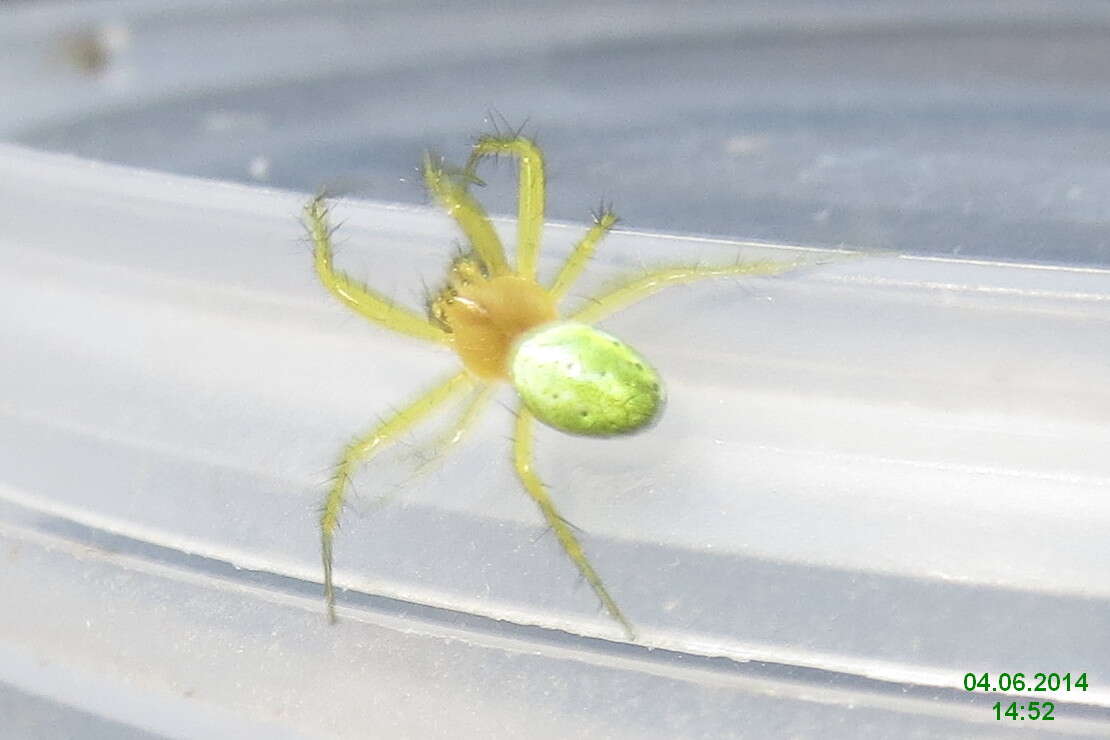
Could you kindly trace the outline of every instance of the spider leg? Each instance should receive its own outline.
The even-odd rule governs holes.
[[[343,303],[365,318],[379,325],[410,336],[445,344],[451,340],[449,334],[420,315],[395,304],[345,273],[335,269],[333,264],[332,229],[329,222],[329,212],[325,199],[322,195],[316,197],[306,205],[304,212],[307,227],[313,240],[315,269],[324,286]]]
[[[491,275],[509,274],[510,270],[506,261],[502,244],[484,209],[469,192],[464,174],[446,172],[442,165],[426,153],[423,164],[425,184],[436,200],[456,221],[466,236],[472,248]]]
[[[476,393],[471,396],[463,412],[449,433],[444,434],[421,453],[426,456],[403,482],[398,486],[398,490],[403,490],[444,460],[453,447],[463,439],[483,410],[487,407],[489,399],[497,389],[497,383],[481,383]],[[371,500],[368,505],[375,510],[391,502],[396,497],[395,493],[386,493]]]
[[[463,439],[474,423],[487,406],[490,399],[498,387],[496,383],[487,383],[482,386],[473,397],[451,430],[433,444],[431,458],[419,466],[415,472],[414,477],[421,475],[441,459],[456,445]]]
[[[533,465],[533,444],[534,418],[528,410],[521,406],[517,413],[514,443],[514,463],[517,474],[529,495],[538,506],[546,521],[566,553],[593,590],[610,616],[621,625],[630,640],[635,640],[635,633],[631,625],[605,587],[600,577],[589,562],[582,546],[566,521],[557,511],[545,486],[535,473]]]
[[[799,262],[777,262],[764,260],[762,261],[740,262],[733,265],[712,267],[694,266],[665,268],[648,272],[610,291],[592,299],[582,307],[570,314],[568,318],[585,323],[595,323],[670,286],[691,283],[704,279],[733,276],[771,276],[797,269],[807,263]]]
[[[473,173],[479,161],[486,157],[507,154],[519,159],[517,263],[517,273],[525,277],[535,278],[542,226],[544,222],[545,200],[545,179],[543,154],[534,142],[516,132],[507,136],[497,135],[483,135],[475,143],[465,169],[469,173]]]
[[[612,228],[618,220],[617,216],[609,209],[604,207],[595,214],[594,224],[576,245],[571,254],[561,269],[549,290],[556,300],[561,299],[581,274],[589,260],[592,256],[598,244]]]
[[[472,381],[468,373],[461,372],[435,387],[364,435],[349,443],[344,450],[331,485],[321,509],[320,521],[325,598],[329,620],[335,623],[335,598],[332,574],[334,533],[338,526],[349,482],[357,465],[366,461],[387,444],[396,441],[399,436],[434,411],[443,403],[469,386]]]

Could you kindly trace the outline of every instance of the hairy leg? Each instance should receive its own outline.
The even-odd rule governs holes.
[[[436,463],[444,458],[450,450],[462,440],[478,418],[488,405],[490,399],[498,388],[498,383],[486,383],[480,387],[470,400],[465,409],[449,432],[441,437],[433,444],[430,458],[421,464],[415,472],[414,477],[423,474]]]
[[[349,482],[357,466],[370,458],[384,446],[394,441],[402,434],[437,409],[440,405],[471,385],[472,381],[468,373],[462,372],[452,377],[421,396],[416,401],[383,422],[366,434],[356,439],[346,446],[321,509],[320,522],[325,595],[329,620],[335,622],[335,600],[332,573],[333,556],[332,549],[334,534],[338,526]]]
[[[329,211],[323,196],[317,196],[305,208],[306,225],[313,241],[315,269],[324,286],[343,303],[365,318],[384,327],[410,336],[445,344],[451,340],[449,334],[419,314],[397,305],[341,271],[335,269],[333,263],[332,231],[329,221]]]
[[[617,222],[617,217],[610,209],[604,208],[595,215],[595,222],[585,235],[576,245],[571,254],[561,269],[549,290],[556,300],[561,299],[581,274],[592,256],[598,244]]]
[[[709,278],[745,276],[772,276],[800,268],[804,263],[794,262],[751,261],[727,266],[711,267],[695,266],[666,268],[648,272],[600,296],[594,298],[581,308],[570,314],[568,318],[585,323],[595,323],[670,286],[690,283]]]
[[[465,170],[472,173],[481,159],[491,156],[506,154],[516,157],[519,162],[517,262],[517,273],[525,277],[535,278],[545,207],[545,176],[543,155],[539,148],[528,138],[513,134],[508,136],[486,135],[479,138],[475,144]]]
[[[501,242],[484,209],[470,193],[465,182],[465,173],[449,173],[429,155],[425,155],[423,166],[424,177],[426,185],[437,201],[456,221],[466,236],[474,252],[493,276],[510,273]]]
[[[545,486],[535,473],[533,465],[533,447],[534,417],[522,406],[517,415],[514,443],[514,464],[518,475],[527,492],[539,508],[566,553],[592,588],[606,610],[624,629],[629,639],[635,640],[635,633],[631,625],[604,586],[600,577],[590,563],[581,545],[569,525],[557,511]]]

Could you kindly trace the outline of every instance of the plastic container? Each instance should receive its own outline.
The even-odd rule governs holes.
[[[1106,40],[1098,6],[1068,21],[966,3],[942,16],[897,6],[854,16],[819,5],[773,10],[706,4],[675,12],[644,4],[402,7],[296,3],[137,5],[17,5],[0,14],[0,44],[11,50],[0,144],[0,554],[1,719],[15,736],[139,736],[946,737],[1002,733],[991,696],[962,690],[966,672],[1086,672],[1089,691],[1051,694],[1058,720],[1039,729],[1065,735],[1106,735],[1110,721],[1107,560],[1110,555],[1110,392],[1103,381],[1110,353],[1110,273],[1101,268],[1109,164],[1078,144],[1107,140],[1070,56]],[[509,410],[496,405],[460,450],[420,476],[434,424],[365,468],[336,549],[342,622],[330,629],[323,618],[315,508],[340,445],[457,365],[452,356],[381,331],[348,314],[317,286],[297,218],[309,190],[337,183],[378,199],[422,198],[412,175],[422,148],[438,145],[457,159],[487,104],[531,112],[550,159],[553,218],[578,219],[600,194],[612,199],[630,227],[607,240],[576,299],[649,264],[765,257],[829,259],[817,247],[849,242],[874,256],[822,264],[775,279],[709,282],[664,293],[605,323],[656,363],[669,384],[667,416],[647,434],[603,442],[540,432],[538,468],[640,635],[634,645],[601,613],[514,480],[508,458]],[[337,204],[343,265],[406,304],[441,279],[458,233],[445,215],[421,206],[350,200]],[[552,223],[541,268],[550,275],[584,226]],[[1065,55],[1024,74],[1004,64],[1021,40]],[[647,229],[780,239],[805,247],[647,233]],[[491,178],[490,198],[509,211],[509,168]],[[1029,112],[1050,88],[1058,115],[1048,123]],[[944,60],[923,72],[913,58],[942,49]],[[299,188],[296,193],[166,172]],[[954,161],[957,141],[989,165]],[[982,63],[948,79],[961,52]],[[1005,119],[1003,100],[1029,114]],[[639,60],[672,54],[649,70]],[[722,95],[723,79],[746,97]]]

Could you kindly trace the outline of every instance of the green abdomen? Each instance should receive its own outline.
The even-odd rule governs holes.
[[[633,349],[614,337],[587,325],[573,322],[559,322],[544,326],[524,336],[516,346],[510,364],[512,382],[527,408],[543,423],[568,433],[593,436],[608,436],[633,433],[652,423],[663,409],[664,394],[658,373]]]

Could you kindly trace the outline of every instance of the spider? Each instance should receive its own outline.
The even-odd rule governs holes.
[[[651,425],[662,411],[665,395],[659,374],[633,348],[590,325],[666,287],[720,276],[773,275],[798,267],[798,263],[742,262],[726,266],[681,266],[649,271],[565,314],[560,306],[601,241],[618,221],[611,209],[603,207],[549,285],[537,280],[537,265],[545,205],[544,157],[537,144],[518,133],[479,136],[464,169],[452,169],[426,154],[422,165],[425,184],[432,196],[455,219],[471,248],[451,264],[444,287],[428,299],[426,316],[395,304],[333,266],[332,230],[325,196],[316,196],[304,210],[313,245],[315,269],[324,286],[341,302],[370,321],[388,329],[450,348],[457,354],[463,368],[346,446],[321,508],[320,521],[325,600],[329,621],[336,621],[333,575],[333,542],[349,484],[356,468],[449,402],[469,392],[473,395],[442,449],[457,443],[482,411],[501,381],[512,383],[521,401],[515,413],[512,459],[517,476],[561,546],[607,611],[632,641],[636,639],[632,625],[608,591],[571,526],[563,518],[534,468],[534,424],[536,420],[569,434],[601,438],[635,433]],[[518,219],[515,263],[511,263],[484,209],[469,191],[481,160],[504,155],[518,159]]]

